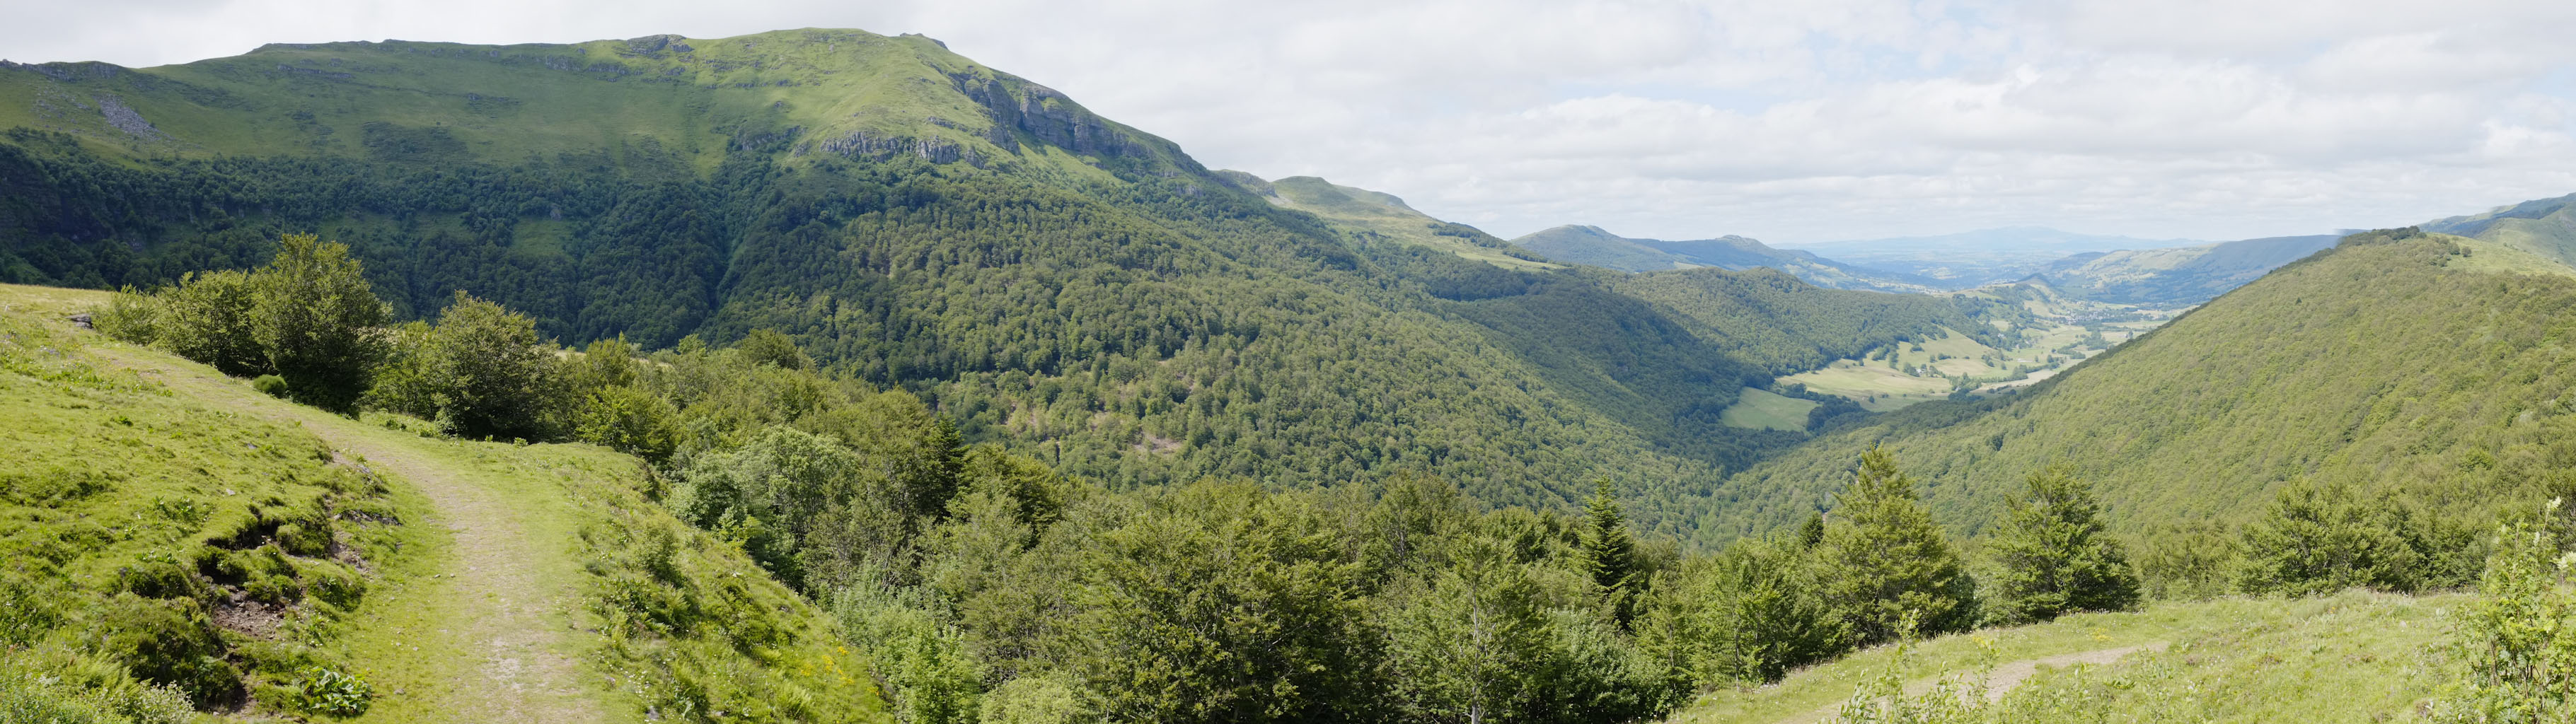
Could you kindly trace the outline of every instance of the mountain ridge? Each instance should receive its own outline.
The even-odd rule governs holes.
[[[1901,274],[1862,269],[1801,250],[1776,249],[1751,238],[1731,235],[1709,239],[1674,241],[1620,237],[1595,225],[1562,225],[1513,239],[1511,243],[1546,257],[1631,272],[1639,272],[1707,266],[1738,270],[1760,267],[1778,268],[1816,285],[1832,288],[1924,293],[1939,291],[1928,281]]]

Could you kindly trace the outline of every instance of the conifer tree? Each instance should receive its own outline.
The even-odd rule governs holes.
[[[2137,604],[2140,586],[2119,543],[2105,535],[2099,518],[2099,506],[2088,484],[2074,476],[2062,463],[2027,476],[2025,496],[2008,501],[2006,521],[1990,546],[2001,573],[1995,583],[1993,614],[1997,621],[2016,623],[2042,621],[2073,611],[2126,609]]]
[[[1634,592],[1635,558],[1634,541],[1626,527],[1617,495],[1607,477],[1597,480],[1595,493],[1586,503],[1587,524],[1582,537],[1582,558],[1584,565],[1604,599],[1612,604],[1623,624],[1631,618]]]
[[[1973,585],[1956,552],[1918,500],[1911,479],[1897,469],[1891,455],[1875,445],[1863,454],[1853,483],[1838,495],[1834,514],[1816,551],[1815,586],[1829,607],[1837,612],[1855,644],[1875,643],[1905,635],[1909,617],[1920,634],[1964,631],[1973,621]]]

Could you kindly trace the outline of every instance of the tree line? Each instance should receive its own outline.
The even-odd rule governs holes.
[[[649,354],[614,337],[567,351],[540,337],[530,318],[462,293],[434,321],[391,325],[345,247],[293,235],[267,267],[196,275],[157,293],[122,292],[94,318],[102,332],[280,383],[280,394],[344,412],[367,408],[420,417],[459,437],[591,442],[635,454],[657,470],[649,497],[742,549],[772,576],[834,612],[904,721],[1627,721],[1658,716],[1705,688],[1775,681],[1792,669],[1886,640],[2137,605],[2141,592],[2120,544],[2107,536],[2087,486],[2061,470],[2038,473],[1977,557],[1943,534],[1889,454],[1865,453],[1831,511],[1795,531],[1744,540],[1714,554],[1683,553],[1669,538],[1632,529],[1618,487],[1601,478],[1580,510],[1487,504],[1440,476],[1401,473],[1277,491],[1238,477],[1120,491],[993,446],[967,445],[955,424],[909,392],[823,372],[791,337],[762,329],[721,348],[691,337]],[[670,636],[721,622],[650,581],[624,581],[612,620],[626,637]]]

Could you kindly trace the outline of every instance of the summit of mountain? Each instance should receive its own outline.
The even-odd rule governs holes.
[[[749,150],[798,166],[823,158],[872,159],[905,156],[978,168],[1041,170],[1071,178],[1105,179],[1108,171],[1203,173],[1175,144],[1095,114],[1058,91],[969,60],[924,35],[887,36],[847,29],[798,29],[719,38],[660,35],[564,44],[484,45],[400,40],[266,45],[242,55],[137,70],[103,63],[12,64],[0,69],[0,96],[22,101],[0,105],[0,125],[64,132],[96,151],[112,155],[202,157],[285,154],[413,164],[506,163],[571,156],[641,170],[710,172],[727,158]]]

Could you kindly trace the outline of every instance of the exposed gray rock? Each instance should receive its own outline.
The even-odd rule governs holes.
[[[1006,126],[1025,132],[1043,142],[1079,153],[1106,156],[1143,155],[1145,149],[1104,119],[1081,108],[1061,93],[1037,84],[1021,81],[1016,95],[1001,80],[961,74],[951,77],[961,91],[987,109],[998,130]],[[994,133],[989,139],[1009,150],[1017,151],[1016,140],[1005,145],[1000,133]]]
[[[159,140],[168,138],[139,114],[123,104],[117,97],[110,95],[101,95],[96,98],[101,112],[111,126],[130,135],[146,139]]]
[[[981,157],[961,144],[941,138],[919,138],[904,136],[873,136],[864,131],[855,131],[846,135],[822,141],[817,150],[854,159],[881,160],[900,153],[909,153],[936,163],[968,161],[980,167],[983,163]]]

